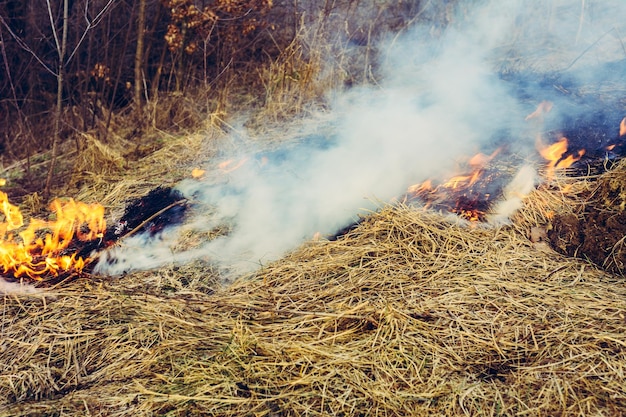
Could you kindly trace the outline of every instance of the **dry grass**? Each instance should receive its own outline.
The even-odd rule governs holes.
[[[626,367],[626,286],[624,281],[586,264],[533,246],[520,232],[534,223],[525,216],[512,227],[490,228],[463,226],[419,209],[389,206],[368,217],[357,229],[336,242],[310,242],[276,263],[221,289],[210,266],[202,263],[130,275],[115,279],[87,277],[36,296],[4,296],[3,307],[0,385],[0,415],[233,415],[620,415],[626,406],[626,389],[622,386]],[[556,196],[544,191],[530,196],[527,207],[543,210]]]
[[[198,154],[210,159],[217,152],[216,148],[222,136],[219,130],[200,130],[193,134],[173,136],[161,131],[162,141],[154,151],[137,160],[120,156],[125,145],[129,149],[127,142],[120,138],[110,141],[109,145],[95,140],[89,141],[76,162],[72,177],[62,194],[74,196],[79,201],[92,202],[96,201],[104,205],[110,213],[119,213],[130,199],[147,194],[151,190],[159,185],[172,186],[184,178],[190,177],[194,164],[203,162],[198,159]]]
[[[626,367],[626,285],[623,279],[603,272],[590,264],[560,256],[545,246],[532,244],[527,237],[532,227],[546,227],[553,213],[582,210],[581,196],[594,188],[592,180],[560,177],[532,192],[510,226],[495,228],[463,225],[437,214],[405,206],[387,206],[369,216],[356,230],[336,241],[309,242],[281,260],[224,288],[210,264],[201,262],[112,278],[89,276],[56,286],[43,294],[4,296],[0,345],[0,416],[74,415],[131,416],[171,415],[267,416],[296,415],[620,415],[626,407],[626,389],[622,386]],[[199,155],[213,156],[223,144],[217,131],[169,138],[163,148],[138,161],[123,161],[99,172],[81,172],[79,179],[89,184],[70,194],[83,201],[99,200],[114,211],[123,209],[127,199],[141,195],[155,186],[187,176]],[[83,153],[97,167],[116,160],[115,143],[93,143],[94,149]],[[621,182],[626,165],[622,164],[607,176]]]
[[[560,179],[555,186],[543,186],[530,195],[511,226],[492,228],[458,224],[443,216],[404,206],[387,206],[372,214],[352,232],[338,240],[309,242],[279,261],[224,288],[210,264],[199,262],[113,278],[86,276],[36,295],[4,295],[0,332],[0,416],[149,416],[158,415],[275,416],[370,415],[375,416],[494,415],[555,416],[624,415],[626,408],[626,282],[583,261],[563,257],[544,246],[532,244],[527,237],[532,227],[545,227],[553,211],[578,210],[576,196],[591,187],[589,181]],[[139,161],[123,160],[115,143],[92,142],[66,193],[85,201],[101,201],[110,211],[123,210],[124,202],[158,185],[170,185],[189,174],[198,153],[210,158],[215,152],[215,133],[174,137],[165,135],[162,149]],[[294,106],[301,111],[301,98],[288,99],[302,81],[317,78],[317,61],[293,44],[267,75],[267,99],[275,115],[290,114]],[[157,123],[188,119],[186,108]],[[302,78],[292,79],[290,70],[300,73]]]

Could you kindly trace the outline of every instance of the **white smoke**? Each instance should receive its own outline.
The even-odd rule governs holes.
[[[8,281],[1,277],[0,278],[0,294],[9,295],[31,295],[42,294],[43,290],[37,288],[32,285],[22,282],[14,282]]]
[[[250,160],[239,169],[226,174],[218,181],[184,180],[177,188],[191,200],[201,202],[210,208],[183,227],[207,232],[225,224],[231,231],[190,250],[179,252],[172,250],[179,230],[169,230],[161,238],[133,237],[102,258],[96,271],[115,274],[132,269],[151,268],[168,263],[183,262],[201,257],[234,273],[250,271],[277,259],[318,233],[330,235],[355,220],[357,216],[403,194],[408,186],[449,171],[458,157],[475,153],[496,136],[514,136],[521,148],[532,145],[535,137],[522,135],[524,119],[529,110],[498,75],[503,59],[502,53],[528,53],[528,43],[535,42],[536,32],[526,39],[518,26],[532,20],[534,14],[542,14],[527,1],[482,1],[474,8],[460,7],[454,23],[439,37],[428,34],[429,28],[418,27],[402,36],[390,36],[380,47],[383,52],[379,65],[383,73],[380,83],[334,93],[329,110],[300,123],[303,127],[280,152],[270,153],[266,166],[250,152]],[[599,21],[581,24],[580,17],[571,12],[570,22],[558,15],[558,25],[545,21],[542,30],[552,31],[551,42],[558,45],[561,35],[574,30],[580,44],[566,47],[569,54],[554,54],[550,66],[563,67],[588,46],[580,43],[598,31]],[[552,8],[575,11],[581,2],[553,1]],[[605,7],[622,9],[621,3],[603,2]],[[520,175],[527,179],[530,171],[524,168]],[[522,194],[514,189],[509,193],[514,197]],[[585,17],[589,11],[580,10]]]
[[[536,170],[531,165],[523,165],[509,183],[504,188],[502,197],[492,209],[487,217],[488,223],[497,225],[509,223],[510,216],[512,215],[523,206],[523,201],[530,193],[538,183]]]

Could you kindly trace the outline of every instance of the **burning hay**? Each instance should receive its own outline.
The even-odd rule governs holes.
[[[303,144],[277,153],[257,153],[263,141],[231,126],[231,145],[245,144],[230,155],[200,151],[204,140],[190,137],[188,146],[173,142],[158,155],[144,159],[141,171],[101,145],[87,157],[112,160],[81,193],[95,193],[104,206],[122,211],[130,196],[141,196],[101,235],[104,245],[140,230],[153,235],[160,253],[140,245],[105,260],[121,267],[117,275],[82,274],[44,291],[4,294],[0,365],[0,416],[69,415],[143,416],[416,415],[622,415],[626,409],[626,282],[621,273],[623,229],[597,248],[611,249],[594,263],[587,262],[585,218],[597,227],[620,223],[624,209],[624,163],[596,178],[568,178],[563,171],[590,163],[589,154],[563,122],[575,95],[559,87],[554,107],[541,89],[532,89],[533,96],[520,98],[501,77],[492,72],[491,53],[500,49],[481,35],[508,34],[507,19],[517,28],[519,19],[501,12],[504,2],[493,2],[489,13],[478,12],[479,23],[440,34],[436,49],[395,36],[387,64],[400,72],[376,82],[376,88],[353,88],[327,107],[327,115],[296,131]],[[176,220],[193,198],[211,215],[189,220],[198,232],[189,239],[188,263],[177,263],[157,235]],[[468,160],[459,176],[429,188],[425,182],[410,188],[401,203],[386,204],[406,192],[407,181],[420,181],[433,174],[450,173],[448,162],[502,136],[509,145]],[[616,108],[595,148],[601,160],[623,156],[623,107]],[[210,159],[228,157],[211,178],[211,165],[195,171],[195,178],[182,181],[174,168],[192,172],[184,152]],[[512,197],[513,207],[524,206],[507,222],[481,223],[503,196]],[[223,266],[240,261],[254,269],[226,287]],[[125,273],[124,262],[133,267],[141,256],[149,257],[151,271]],[[370,211],[356,223],[341,229],[365,204]],[[179,195],[158,184],[178,184]],[[74,179],[78,185],[88,175],[81,170]],[[120,176],[124,168],[132,172],[133,179]],[[332,239],[314,238],[338,230]],[[560,112],[550,125],[544,123],[556,111]],[[424,204],[412,205],[411,192]],[[571,112],[574,121],[587,109]],[[305,138],[322,138],[311,147]],[[530,192],[526,178],[539,188]]]
[[[559,219],[588,217],[593,203],[621,214],[625,166],[621,164],[597,178],[571,178],[556,172],[524,200],[524,206],[505,227],[458,220],[421,207],[388,204],[330,240],[310,241],[283,258],[223,288],[215,265],[199,262],[110,278],[85,275],[43,293],[4,295],[0,359],[0,415],[18,416],[58,414],[124,416],[175,415],[478,415],[618,415],[626,408],[626,390],[622,384],[626,366],[626,281],[587,262],[556,253],[544,243],[563,240]],[[178,219],[176,210],[159,220],[165,208],[183,208],[186,200],[162,187],[130,204],[114,228],[120,235],[144,228],[149,234]],[[116,186],[127,191],[137,183],[131,180]],[[479,163],[482,174],[495,169]]]
[[[24,228],[24,220],[20,208],[10,203],[5,193],[0,192],[0,208],[5,221],[0,223],[0,267],[2,271],[0,291],[6,292],[12,287],[11,283],[20,281],[48,285],[79,276],[84,270],[89,271],[93,269],[92,263],[106,249],[119,243],[119,240],[140,232],[154,237],[168,227],[180,223],[184,217],[187,202],[180,193],[167,187],[157,187],[145,196],[131,201],[126,208],[123,216],[113,225],[107,228],[104,214],[104,207],[98,203],[87,204],[70,200],[66,201],[54,200],[50,206],[55,219],[45,221],[34,217]]]
[[[41,415],[63,410],[64,415],[329,415],[385,414],[390,415],[563,415],[618,414],[626,405],[623,377],[626,367],[626,341],[623,328],[626,308],[626,283],[587,264],[536,248],[513,228],[462,227],[437,215],[401,206],[384,208],[366,218],[356,229],[335,241],[312,242],[265,269],[226,288],[216,287],[211,270],[203,264],[136,274],[113,280],[79,280],[50,294],[33,297],[5,297],[1,364],[2,415]]]
[[[87,257],[91,251],[97,249],[105,231],[104,207],[98,204],[84,204],[70,199],[66,201],[54,200],[50,207],[56,218],[52,220],[31,219],[28,225],[24,228],[24,218],[19,208],[9,202],[6,193],[0,191],[0,209],[5,220],[0,223],[0,267],[4,275],[17,279],[26,278],[37,281],[56,280],[81,272],[88,261]]]

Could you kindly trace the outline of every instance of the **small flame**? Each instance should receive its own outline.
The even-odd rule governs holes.
[[[456,214],[460,217],[465,219],[471,222],[478,222],[482,220],[485,214],[480,211],[475,209],[471,209],[457,208],[458,209],[453,209],[452,212]]]
[[[456,189],[462,187],[467,187],[473,185],[479,179],[481,174],[480,171],[475,171],[469,175],[463,175],[455,176],[450,179],[441,185],[445,188]]]
[[[483,173],[483,169],[500,153],[501,149],[497,148],[492,154],[488,155],[482,153],[478,153],[467,160],[466,164],[468,165],[470,173],[466,174],[453,176],[436,188],[456,189],[464,187],[470,187],[480,180]],[[435,190],[432,184],[432,180],[429,179],[422,183],[411,186],[408,190],[409,193],[416,194],[423,193]]]
[[[567,138],[563,137],[557,142],[552,145],[538,148],[538,150],[541,156],[549,162],[552,166],[556,166],[558,162],[562,156],[567,150],[568,143]]]
[[[552,110],[553,106],[553,102],[543,100],[537,107],[535,111],[526,116],[525,120],[527,121],[535,119],[541,121],[543,117],[543,115],[548,113]]]
[[[237,161],[233,159],[229,159],[218,164],[218,168],[224,173],[229,173],[234,171],[238,169],[243,166],[247,162],[249,158],[245,157]]]
[[[468,159],[462,164],[467,172],[450,178],[435,187],[432,180],[427,180],[421,183],[410,186],[407,191],[409,198],[417,198],[423,201],[426,208],[439,205],[440,202],[449,201],[454,202],[447,209],[452,212],[469,221],[481,221],[486,214],[482,209],[481,203],[482,199],[488,200],[491,196],[480,191],[484,187],[476,185],[485,181],[485,171],[489,163],[502,151],[499,147],[490,155],[479,153]]]
[[[207,171],[199,168],[193,168],[191,174],[192,178],[197,179],[201,179],[205,174],[206,172]]]
[[[475,168],[483,168],[489,163],[501,152],[501,148],[497,148],[491,155],[486,155],[482,153],[478,153],[468,160],[468,164]]]
[[[433,190],[432,180],[429,179],[419,184],[415,184],[409,187],[407,191],[410,194],[417,194],[426,193]]]
[[[539,153],[547,162],[546,168],[547,172],[546,174],[548,178],[553,177],[555,170],[568,168],[574,163],[582,158],[585,153],[585,149],[578,150],[577,155],[571,154],[565,157],[564,156],[568,150],[568,141],[566,137],[561,137],[561,139],[554,144],[547,146],[543,145],[542,142],[538,141],[537,146]]]
[[[497,171],[490,162],[503,150],[499,148],[490,155],[480,153],[465,161],[460,175],[454,176],[436,186],[431,180],[410,186],[407,191],[407,199],[420,199],[426,208],[434,207],[447,210],[471,221],[481,221],[488,217],[498,222],[504,212],[508,218],[511,208],[516,209],[520,207],[522,199],[529,193],[535,182],[534,170],[522,169],[510,184],[503,191],[504,203],[500,203],[494,210],[490,202],[492,190],[498,192],[502,190],[490,185],[491,182],[500,178]],[[553,139],[556,133],[557,142],[547,145],[544,141],[544,120],[554,107],[554,102],[543,101],[525,118],[536,132],[536,149],[545,160],[545,178],[549,180],[554,177],[556,170],[565,169],[571,166],[585,155],[586,149],[569,149],[571,145],[568,140],[562,133],[552,132],[548,135]],[[626,116],[619,124],[619,137],[626,137]],[[609,151],[620,145],[612,144],[605,148]],[[570,190],[564,185],[564,192]],[[518,185],[521,191],[516,190]]]
[[[24,224],[23,216],[18,207],[9,202],[7,194],[0,190],[0,210],[4,215],[5,221],[0,223],[0,267],[3,274],[12,274],[15,278],[24,277],[29,277],[36,280],[43,280],[45,275],[57,276],[63,272],[73,271],[80,272],[90,260],[69,253],[71,243],[76,240],[83,242],[92,241],[103,237],[106,227],[104,216],[104,207],[98,204],[84,204],[71,199],[67,201],[54,200],[49,207],[56,215],[56,220],[48,221],[37,219],[32,219],[26,228],[18,232]],[[1,185],[6,181],[0,181]]]

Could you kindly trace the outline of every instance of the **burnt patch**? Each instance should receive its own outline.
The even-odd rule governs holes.
[[[186,211],[188,207],[188,203],[184,196],[177,190],[167,187],[159,187],[154,189],[144,196],[131,201],[127,206],[123,215],[113,226],[107,229],[106,238],[107,241],[114,241],[130,233],[147,233],[154,236],[169,226],[179,224],[183,221]]]

